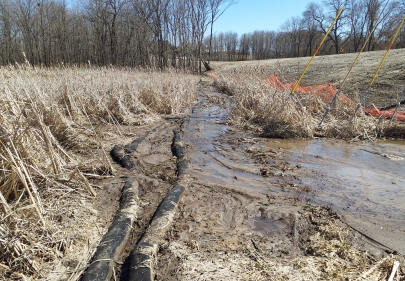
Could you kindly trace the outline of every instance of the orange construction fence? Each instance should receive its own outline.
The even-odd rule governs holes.
[[[298,93],[305,94],[309,94],[318,96],[323,101],[329,104],[332,100],[337,91],[337,89],[329,83],[328,84],[324,84],[309,86],[298,86],[296,90]],[[276,74],[274,74],[269,76],[266,80],[266,82],[275,87],[279,89],[283,89],[291,91],[295,85],[295,83],[281,83]],[[394,114],[395,108],[387,110],[380,110],[376,108],[369,108],[363,107],[364,111],[368,114],[377,117],[383,116],[385,118],[390,119],[393,114]],[[341,102],[347,103],[355,108],[357,104],[348,97],[341,92],[338,99]],[[401,111],[397,111],[394,119],[405,122],[405,112]],[[210,78],[214,80],[218,79],[219,77],[215,72],[211,71],[207,73]]]
[[[298,86],[296,90],[298,93],[305,94],[309,94],[318,96],[323,101],[326,103],[330,103],[332,100],[337,90],[333,85],[329,84],[320,84],[322,85],[304,86]],[[290,91],[294,88],[295,83],[281,83],[275,73],[266,79],[266,82],[277,88],[282,89],[286,89]],[[368,108],[362,107],[366,113],[376,117],[380,117],[383,116],[389,120],[394,113],[395,108],[387,110],[380,110],[376,108]],[[354,106],[358,105],[345,95],[341,93],[338,98],[340,102],[343,102]],[[405,112],[398,110],[394,118],[400,121],[405,122]]]
[[[337,90],[334,86],[329,83],[328,84],[324,84],[309,86],[298,86],[295,91],[304,94],[309,94],[318,96],[323,101],[326,103],[330,103],[332,100]],[[295,85],[295,83],[281,83],[275,73],[266,79],[266,82],[277,88],[281,89],[285,89],[291,91]],[[341,92],[338,99],[341,101],[354,104],[352,100],[343,94]]]

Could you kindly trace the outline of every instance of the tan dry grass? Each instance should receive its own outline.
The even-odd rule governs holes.
[[[316,96],[296,93],[288,100],[289,90],[279,90],[265,81],[265,67],[243,67],[242,68],[224,71],[214,79],[214,86],[222,92],[232,96],[232,102],[230,110],[230,116],[234,122],[240,125],[251,127],[266,136],[280,138],[301,138],[322,137],[352,139],[374,139],[380,137],[404,138],[405,132],[405,124],[395,121],[390,125],[388,120],[375,118],[367,115],[363,112],[358,112],[357,116],[354,116],[354,109],[352,105],[337,101],[325,121],[322,127],[319,127],[319,123],[328,105]]]
[[[26,64],[21,66],[8,66],[0,69],[0,245],[0,264],[2,268],[16,273],[40,277],[41,268],[47,263],[62,256],[76,238],[67,230],[63,230],[63,224],[57,223],[73,208],[80,207],[80,198],[97,195],[85,176],[90,173],[93,177],[111,175],[113,171],[109,159],[105,139],[112,134],[125,135],[122,125],[144,125],[158,120],[162,114],[179,114],[196,102],[196,92],[197,81],[194,76],[169,70],[164,72],[105,68],[35,69]],[[103,131],[103,126],[114,126],[114,132]],[[84,151],[90,151],[85,158],[79,155]]]

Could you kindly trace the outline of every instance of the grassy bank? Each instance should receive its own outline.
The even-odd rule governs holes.
[[[388,120],[369,116],[360,110],[355,116],[353,105],[346,102],[337,102],[320,128],[319,123],[328,105],[316,95],[304,95],[297,93],[288,99],[290,91],[280,89],[266,82],[265,77],[266,69],[262,67],[247,67],[224,70],[215,75],[214,84],[218,90],[232,96],[232,104],[230,110],[230,116],[235,123],[244,126],[251,127],[265,136],[280,138],[302,138],[321,137],[351,139],[373,139],[381,137],[392,138],[405,138],[405,124],[395,121],[390,125]]]

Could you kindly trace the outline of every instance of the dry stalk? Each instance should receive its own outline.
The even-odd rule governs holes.
[[[106,136],[113,134],[123,135],[123,126],[145,125],[159,120],[162,114],[180,114],[197,101],[197,79],[192,75],[170,71],[130,70],[107,68],[85,68],[32,69],[27,62],[21,65],[4,67],[0,69],[0,172],[0,264],[34,278],[38,277],[42,266],[53,261],[62,252],[67,251],[67,247],[74,238],[60,222],[69,208],[73,208],[71,203],[79,197],[92,198],[80,192],[83,188],[93,196],[97,195],[87,178],[111,176],[113,170],[106,151],[111,144],[106,140]],[[80,212],[80,203],[76,206]],[[112,127],[114,132],[107,132]]]
[[[220,91],[233,97],[230,114],[234,122],[243,126],[252,126],[268,137],[289,138],[310,138],[314,136],[349,139],[358,138],[372,140],[379,137],[405,138],[405,124],[396,121],[390,126],[388,120],[378,119],[361,112],[354,116],[353,104],[341,101],[337,102],[321,128],[318,125],[328,105],[315,95],[295,93],[291,99],[286,100],[290,90],[280,90],[265,81],[266,77],[264,70],[256,67],[242,67],[242,68],[224,72],[214,81],[214,85]]]

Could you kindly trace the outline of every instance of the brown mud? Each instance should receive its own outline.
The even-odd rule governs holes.
[[[405,190],[405,183],[402,175],[405,156],[404,142],[351,143],[326,140],[288,140],[266,139],[232,126],[228,118],[229,99],[203,83],[200,87],[200,100],[187,116],[169,118],[138,130],[135,137],[109,144],[125,146],[136,138],[145,137],[128,156],[135,166],[131,172],[114,163],[115,178],[93,181],[99,197],[93,200],[94,216],[91,223],[104,224],[100,234],[107,229],[117,209],[121,189],[128,176],[138,180],[140,204],[129,242],[116,265],[112,280],[128,280],[129,261],[128,256],[149,226],[152,217],[162,200],[177,181],[176,166],[177,160],[171,152],[175,131],[181,130],[188,164],[183,181],[186,189],[181,199],[172,225],[160,242],[155,267],[155,280],[345,280],[366,276],[362,280],[384,280],[393,266],[385,261],[393,255],[403,264],[405,224],[403,218],[405,205],[402,201]],[[78,267],[77,256],[72,255],[64,261],[74,268]],[[67,275],[58,274],[54,280],[68,280]],[[401,272],[399,280],[405,280]]]
[[[228,126],[227,111],[227,101],[210,89],[205,89],[200,97],[200,101],[184,124],[184,143],[188,146],[187,155],[191,161],[187,172],[192,179],[182,199],[172,227],[161,246],[158,258],[157,280],[274,280],[309,280],[329,278],[336,280],[351,275],[343,266],[309,277],[293,264],[303,262],[309,264],[312,258],[321,256],[313,243],[315,235],[326,225],[333,224],[338,229],[345,230],[349,233],[345,241],[358,256],[366,255],[362,263],[353,263],[359,274],[366,264],[384,257],[391,253],[405,252],[403,215],[404,205],[399,198],[403,193],[404,182],[401,175],[402,169],[395,164],[387,165],[384,161],[400,161],[404,154],[400,144],[366,144],[352,148],[343,143],[337,144],[319,141],[285,141],[264,139]],[[385,171],[392,173],[385,176],[391,179],[388,187],[395,186],[390,190],[376,190],[378,183],[372,182]],[[365,159],[346,163],[336,158],[339,153],[343,159],[365,158],[372,163],[371,168],[355,166],[364,163]],[[375,174],[370,179],[362,179],[350,170],[356,168],[366,173]],[[324,153],[325,147],[332,146],[332,152]],[[377,169],[379,165],[386,165],[382,172]],[[380,195],[386,192],[391,193],[386,197]],[[318,260],[318,266],[327,260]],[[364,194],[368,187],[370,193]],[[391,156],[394,160],[383,156]]]

